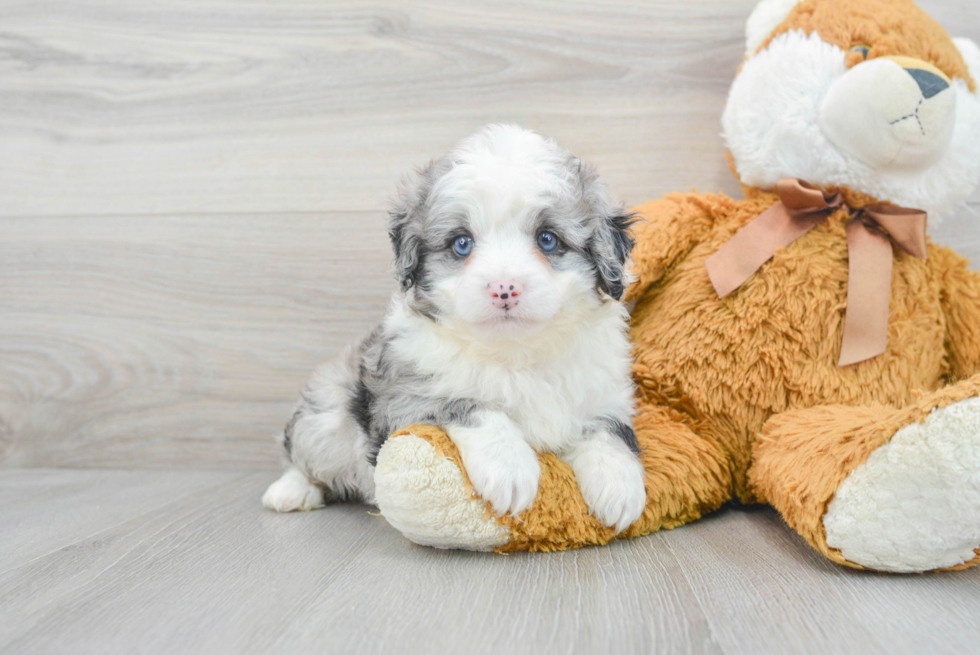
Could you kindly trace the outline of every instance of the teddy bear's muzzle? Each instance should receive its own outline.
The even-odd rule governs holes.
[[[936,67],[918,59],[897,56],[876,58],[855,65],[831,85],[820,107],[818,123],[825,136],[839,149],[852,155],[876,170],[919,171],[929,167],[941,158],[950,143],[956,116],[956,95],[949,78]]]

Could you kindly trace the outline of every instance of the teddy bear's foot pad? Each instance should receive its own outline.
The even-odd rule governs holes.
[[[454,462],[439,453],[428,441],[411,433],[389,439],[379,452],[375,476],[376,500],[382,514],[392,526],[413,542],[438,548],[454,548],[489,551],[506,543],[510,537],[510,529],[499,523],[487,511],[487,503],[472,494],[460,469]]]
[[[896,432],[889,442],[879,447],[840,484],[823,520],[828,545],[840,551],[847,560],[875,570],[899,572],[917,572],[958,566],[974,559],[980,546],[980,398],[971,398],[933,411],[922,424],[910,424]]]

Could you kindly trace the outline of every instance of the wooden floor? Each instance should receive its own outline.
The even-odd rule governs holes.
[[[433,550],[408,543],[368,507],[344,504],[305,514],[277,515],[261,509],[257,501],[273,472],[10,470],[0,473],[0,653],[535,653],[976,653],[980,639],[980,569],[956,574],[893,576],[855,572],[835,566],[813,552],[768,509],[727,509],[690,526],[608,546],[564,553],[502,556]]]
[[[756,0],[573,0],[403,1],[395,0],[39,0],[0,3],[0,653],[441,652],[894,653],[980,652],[980,572],[903,577],[862,574],[832,566],[803,545],[769,509],[729,510],[682,529],[604,548],[550,555],[499,557],[414,547],[365,507],[343,506],[293,517],[263,511],[257,501],[279,463],[271,435],[282,426],[309,372],[379,320],[392,287],[383,210],[399,176],[488,122],[515,122],[545,133],[598,166],[613,192],[630,205],[689,187],[740,194],[724,158],[719,121],[726,93],[742,57],[744,22]],[[979,192],[933,234],[980,262]],[[980,41],[980,3],[970,0],[921,0],[954,33]]]

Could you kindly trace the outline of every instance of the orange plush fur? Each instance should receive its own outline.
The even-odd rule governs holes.
[[[822,0],[818,3],[807,2],[797,5],[787,18],[759,48],[765,48],[774,37],[791,30],[801,30],[807,33],[817,32],[822,40],[836,45],[846,52],[856,45],[869,47],[868,58],[899,55],[917,58],[936,66],[950,78],[956,77],[966,80],[970,89],[975,90],[976,81],[971,78],[965,62],[943,27],[910,0]],[[856,53],[850,53],[847,63],[852,66],[865,59]]]
[[[708,277],[704,260],[778,199],[772,193],[747,187],[746,201],[712,194],[674,194],[635,208],[642,220],[635,230],[634,270],[637,279],[630,289],[638,410],[635,426],[646,474],[647,506],[642,518],[619,537],[632,537],[688,523],[730,500],[770,503],[811,546],[838,563],[858,567],[827,544],[822,518],[841,481],[900,428],[923,419],[933,409],[980,393],[980,278],[957,253],[930,243],[928,260],[917,259],[895,248],[886,353],[849,367],[838,367],[848,283],[848,253],[845,233],[846,209],[838,210],[809,233],[776,254],[735,293],[720,300]],[[907,0],[825,0],[799,4],[773,34],[795,29],[818,32],[823,39],[847,49],[858,44],[871,46],[870,57],[891,54],[911,55],[930,62],[950,76],[969,80],[966,66],[943,29]],[[545,551],[608,543],[615,535],[589,514],[569,467],[550,454],[541,454],[542,478],[534,507],[520,516],[496,519],[511,529],[511,541],[497,550]],[[432,426],[413,426],[392,436],[415,433],[463,468],[456,449],[446,435]],[[855,208],[875,200],[845,188],[841,190]]]

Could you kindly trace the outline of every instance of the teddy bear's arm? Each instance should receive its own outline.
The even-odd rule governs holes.
[[[946,348],[951,368],[951,374],[955,379],[962,380],[980,372],[980,273],[969,268],[968,261],[956,252],[946,248],[931,248],[929,256],[942,272],[942,291],[941,300],[946,319]]]
[[[659,200],[655,200],[633,208],[638,220],[633,230],[636,243],[632,255],[635,281],[628,290],[625,299],[629,301],[637,299],[681,258],[686,255],[711,228],[718,208],[732,202],[728,197],[693,193],[672,193]]]

